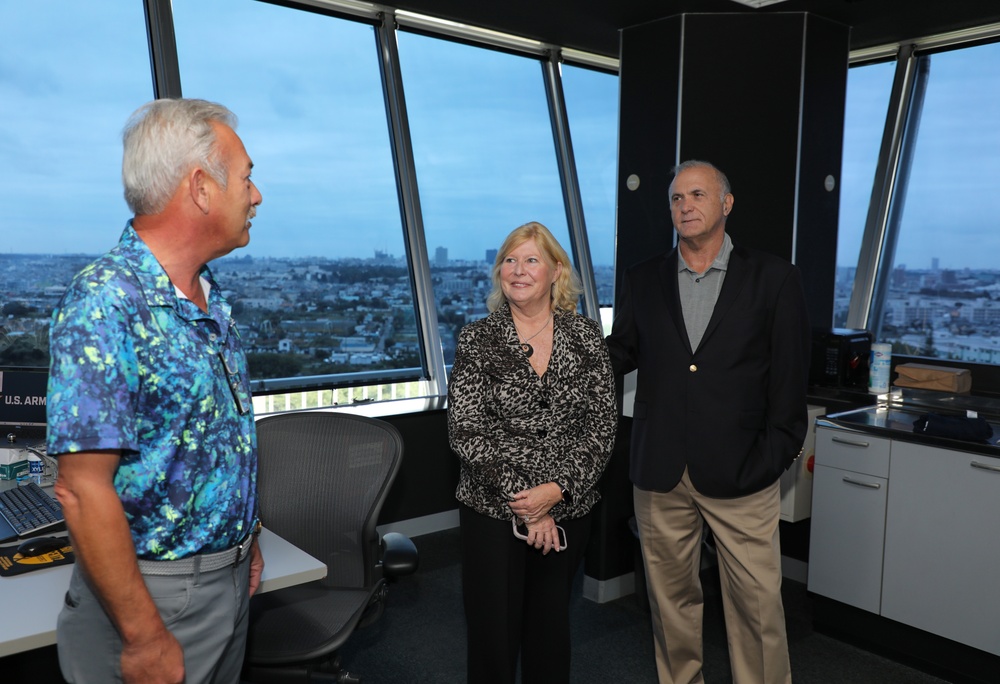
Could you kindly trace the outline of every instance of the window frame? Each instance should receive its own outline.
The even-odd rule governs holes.
[[[872,330],[877,342],[889,287],[896,243],[899,237],[901,216],[893,215],[893,201],[897,193],[904,191],[919,124],[919,114],[927,82],[926,69],[922,70],[922,61],[938,52],[971,48],[983,44],[1000,42],[1000,24],[992,24],[970,29],[936,35],[900,44],[881,46],[851,52],[850,63],[859,65],[887,58],[895,60],[896,66],[884,130],[846,325],[851,328]],[[989,396],[1000,395],[1000,365],[905,355],[897,353],[893,354],[893,363],[930,360],[938,365],[971,369],[976,376],[977,394]]]
[[[847,327],[871,330],[876,340],[880,333],[896,247],[901,229],[901,202],[896,201],[905,194],[916,141],[919,134],[920,115],[927,86],[930,55],[944,51],[968,49],[987,43],[1000,43],[1000,24],[973,30],[941,35],[897,47],[894,54],[896,66],[861,246],[847,321]],[[886,57],[886,47],[851,53],[851,64],[859,66]]]
[[[481,28],[448,22],[406,11],[347,0],[330,3],[319,0],[259,0],[297,10],[317,13],[351,21],[358,21],[374,26],[398,194],[408,267],[415,303],[422,364],[421,368],[255,380],[251,384],[255,396],[356,387],[386,382],[418,380],[429,396],[446,396],[448,372],[442,348],[412,150],[396,40],[398,30],[408,30],[483,48],[501,50],[538,60],[542,72],[570,237],[570,249],[584,285],[583,313],[597,320],[601,318],[569,128],[559,66],[562,62],[617,75],[618,60]],[[155,97],[182,97],[181,76],[170,0],[143,0]]]

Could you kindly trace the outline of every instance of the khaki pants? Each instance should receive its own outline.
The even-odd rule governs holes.
[[[679,485],[666,494],[634,488],[634,501],[652,615],[659,684],[685,684],[702,682],[703,645],[702,640],[703,594],[699,575],[703,524],[707,523],[716,541],[724,609],[734,684],[785,684],[791,681],[784,616],[781,598],[781,563],[778,527],[780,512],[780,489],[779,481],[759,492],[739,498],[721,499],[706,497],[695,491],[686,470]]]

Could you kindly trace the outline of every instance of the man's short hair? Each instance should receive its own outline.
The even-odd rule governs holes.
[[[125,199],[131,211],[136,215],[154,215],[164,210],[185,175],[196,166],[202,167],[224,190],[228,173],[225,162],[216,148],[216,136],[213,124],[224,124],[236,130],[237,117],[223,105],[197,99],[158,99],[144,105],[131,115],[123,131],[123,151],[122,174]]]
[[[681,172],[689,169],[698,167],[710,169],[715,173],[721,189],[720,201],[724,201],[725,197],[732,192],[730,183],[726,175],[712,163],[702,160],[692,159],[683,162],[673,167],[672,171],[675,178]]]

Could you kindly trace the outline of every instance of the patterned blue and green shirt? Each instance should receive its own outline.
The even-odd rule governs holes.
[[[51,362],[48,391],[48,453],[55,455],[103,449],[123,450],[115,481],[140,559],[171,560],[232,547],[249,532],[256,506],[257,449],[246,357],[228,305],[206,266],[201,275],[210,284],[207,314],[177,293],[169,277],[129,222],[117,247],[78,273],[54,313],[50,336]]]

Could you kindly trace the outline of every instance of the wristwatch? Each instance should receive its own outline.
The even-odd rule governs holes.
[[[555,482],[560,489],[562,497],[562,501],[568,505],[572,505],[572,495],[566,486],[560,482]]]

